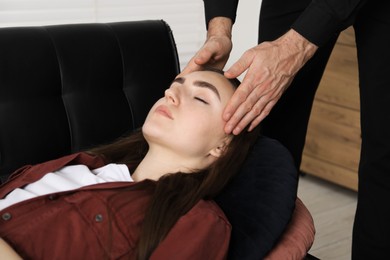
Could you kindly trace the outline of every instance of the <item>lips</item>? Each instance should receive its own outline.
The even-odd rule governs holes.
[[[168,118],[173,120],[172,114],[171,113],[167,106],[163,105],[158,106],[155,110],[155,112],[164,116]]]

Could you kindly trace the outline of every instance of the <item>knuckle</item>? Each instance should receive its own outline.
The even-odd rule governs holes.
[[[262,83],[258,83],[254,91],[253,92],[254,95],[257,100],[260,100],[262,96],[266,95],[267,94],[267,90],[265,89],[264,88]]]
[[[265,117],[269,115],[271,110],[270,109],[266,109],[264,110],[263,111],[263,116]]]
[[[246,102],[242,104],[243,110],[244,111],[246,112],[244,113],[248,113],[252,110],[252,106],[250,102]]]
[[[252,111],[253,114],[258,115],[262,112],[262,107],[260,105],[256,104],[257,105],[253,106]]]
[[[270,113],[272,109],[274,104],[270,104],[264,108],[262,112],[263,115],[264,113],[264,116],[268,116]]]
[[[264,95],[259,94],[261,93],[257,93],[254,91],[252,91],[249,97],[250,101],[251,99],[252,104],[257,104],[259,101],[260,103],[260,101],[263,96]]]

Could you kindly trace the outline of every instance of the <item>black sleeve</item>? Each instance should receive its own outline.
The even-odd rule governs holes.
[[[236,13],[238,4],[238,0],[204,0],[204,6],[206,22],[206,27],[208,27],[208,24],[211,19],[215,17],[219,17],[220,16],[230,18],[234,24],[236,17]]]
[[[366,2],[366,0],[313,0],[310,4],[293,24],[292,28],[302,35],[308,40],[318,46],[322,46],[326,42],[332,37],[352,24],[359,10]]]

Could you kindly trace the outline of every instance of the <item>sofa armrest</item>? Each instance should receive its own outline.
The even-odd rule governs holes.
[[[282,236],[279,241],[269,254],[264,258],[267,260],[277,260],[281,259],[288,260],[297,260],[304,259],[312,245],[314,241],[315,233],[315,228],[313,219],[310,213],[306,207],[301,200],[297,197],[295,209],[291,220]]]

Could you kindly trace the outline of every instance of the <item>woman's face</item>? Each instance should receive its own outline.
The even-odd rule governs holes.
[[[157,101],[151,109],[142,128],[144,135],[150,146],[155,145],[163,146],[183,156],[208,156],[213,149],[220,147],[228,142],[230,137],[226,135],[223,129],[225,123],[222,118],[222,113],[228,101],[234,92],[234,89],[228,80],[218,73],[207,71],[198,71],[186,75],[177,77],[166,91],[164,97]]]

